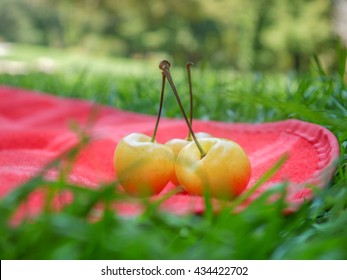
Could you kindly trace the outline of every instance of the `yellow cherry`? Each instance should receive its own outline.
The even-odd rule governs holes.
[[[162,110],[164,96],[165,82],[165,76],[162,74],[162,85],[159,109],[152,137],[138,133],[133,133],[123,138],[118,144],[114,153],[114,164],[117,177],[121,186],[128,192],[135,195],[146,196],[157,194],[167,185],[174,172],[174,165],[175,157],[173,152],[170,147],[160,144],[155,141]]]
[[[214,137],[210,134],[206,132],[196,132],[195,134],[198,139],[207,138],[211,138]]]
[[[170,63],[165,60],[160,63],[159,67],[167,79],[171,87],[181,111],[190,133],[188,138],[191,136],[194,141],[192,141],[184,146],[179,153],[175,163],[175,171],[178,181],[185,189],[189,193],[197,195],[203,195],[205,191],[209,192],[212,196],[225,199],[232,198],[238,195],[247,187],[251,174],[251,164],[246,154],[239,144],[229,140],[214,138],[204,138],[198,139],[193,130],[190,122],[186,114],[170,73]]]
[[[213,138],[199,139],[199,141],[206,154],[202,157],[198,148],[194,142],[190,143],[183,148],[176,159],[175,168],[175,173],[179,182],[188,193],[196,195],[203,195],[205,191],[209,191],[211,195],[218,198],[229,199],[239,195],[246,187],[249,181],[251,174],[251,164],[246,154],[240,145],[232,141],[223,139]]]
[[[174,138],[176,139],[172,139],[165,143],[165,145],[171,148],[175,156],[175,160],[178,156],[178,155],[181,151],[187,144],[191,143],[191,141],[186,138],[187,139],[182,139]],[[198,139],[211,137],[213,136],[209,134],[204,132],[197,132],[199,133],[195,133],[195,134]],[[174,172],[172,177],[170,181],[175,185],[178,185],[179,183],[176,175],[175,172]]]
[[[157,194],[167,185],[174,172],[174,165],[175,157],[173,152],[170,147],[152,141],[151,137],[138,133],[132,133],[121,140],[117,146],[114,155],[114,163],[118,180],[121,186],[129,193],[142,196],[147,196]]]
[[[181,151],[183,147],[187,145],[187,144],[191,142],[185,139],[178,139],[174,138],[176,139],[172,139],[165,143],[166,146],[168,147],[173,151],[175,158],[176,159],[178,155]],[[170,180],[174,185],[178,185],[179,183],[176,175],[174,171],[170,179]]]

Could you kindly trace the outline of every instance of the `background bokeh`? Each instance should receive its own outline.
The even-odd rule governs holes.
[[[0,134],[5,136],[0,153],[0,259],[211,259],[309,259],[347,259],[347,54],[347,0],[95,0],[0,0],[0,89],[4,98],[0,98],[2,128]],[[286,182],[268,190],[243,211],[234,211],[248,195],[239,197],[217,215],[207,195],[205,201],[206,211],[201,215],[174,215],[161,211],[160,205],[167,199],[139,201],[119,190],[117,181],[95,188],[77,185],[68,178],[75,164],[81,159],[91,160],[94,167],[105,154],[94,149],[96,161],[85,156],[85,145],[96,143],[100,140],[116,145],[118,121],[107,120],[103,131],[93,113],[86,129],[74,120],[64,122],[62,130],[70,129],[82,142],[47,166],[57,172],[57,181],[46,175],[46,168],[32,179],[7,194],[9,184],[18,174],[33,175],[37,166],[33,165],[32,155],[36,153],[41,162],[39,143],[46,147],[44,140],[58,131],[52,126],[47,138],[41,127],[35,135],[36,128],[31,119],[40,124],[57,120],[56,110],[49,110],[47,120],[34,110],[35,96],[60,102],[81,100],[107,106],[106,111],[112,113],[114,108],[154,116],[158,113],[162,77],[158,65],[163,58],[172,62],[171,72],[184,106],[188,110],[190,103],[185,63],[189,60],[195,62],[192,71],[195,119],[228,123],[256,123],[260,125],[281,120],[296,119],[327,128],[336,136],[340,146],[340,156],[332,181],[322,190],[308,184],[314,195],[313,200],[305,200],[293,213],[286,215],[288,208],[285,198],[288,191]],[[145,212],[137,217],[124,217],[117,214],[112,204],[118,202],[140,202]],[[177,103],[167,84],[162,115],[168,118],[183,118]],[[264,173],[263,182],[281,168],[278,163]],[[68,204],[56,206],[66,194],[72,194],[74,201]],[[20,105],[14,93],[20,91],[27,102]],[[43,212],[36,203],[37,198],[45,202]],[[23,222],[14,224],[16,217],[23,212]],[[90,131],[95,131],[95,138],[85,141]],[[269,142],[269,153],[264,157],[275,158]],[[14,155],[14,165],[8,161],[8,155]],[[104,169],[104,165],[96,167],[95,174]],[[261,181],[250,188],[258,191]],[[25,90],[33,90],[44,94],[32,94]],[[299,164],[289,167],[297,171]],[[23,136],[25,131],[29,131],[29,138]],[[17,134],[19,141],[11,141]],[[249,140],[260,142],[255,136]],[[317,135],[311,144],[323,135]],[[288,144],[284,138],[283,146]]]
[[[79,52],[135,58],[155,58],[164,56],[181,63],[190,60],[208,64],[214,67],[232,67],[237,70],[306,70],[313,55],[317,55],[327,67],[333,67],[336,59],[334,55],[337,42],[347,29],[342,7],[347,5],[345,0],[217,0],[150,0],[146,1],[136,0],[120,1],[106,0],[0,0],[0,42],[9,42],[37,44],[56,48],[73,49]]]

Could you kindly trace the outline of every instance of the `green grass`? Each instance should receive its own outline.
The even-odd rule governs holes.
[[[230,209],[226,209],[217,215],[208,211],[203,215],[176,216],[158,211],[158,205],[144,202],[146,210],[142,216],[126,218],[117,215],[109,205],[114,201],[123,199],[123,195],[117,192],[114,185],[106,185],[97,190],[92,190],[70,184],[61,177],[57,182],[46,182],[43,176],[39,176],[15,190],[0,201],[0,259],[347,259],[347,152],[347,92],[343,70],[326,75],[318,63],[313,63],[312,72],[302,75],[264,74],[260,73],[242,74],[226,70],[213,70],[197,66],[193,71],[196,118],[238,122],[264,122],[292,118],[313,122],[329,128],[340,141],[341,157],[332,181],[323,191],[317,191],[314,200],[305,202],[296,212],[289,215],[282,214],[286,206],[284,200],[285,184],[265,193],[245,210],[236,214],[230,214]],[[16,75],[0,74],[0,83],[48,92],[61,96],[81,98],[124,109],[153,115],[157,112],[161,75],[154,62],[145,63],[122,60],[110,60],[93,58],[86,64],[60,65],[56,73],[31,72]],[[14,227],[10,223],[13,212],[38,188],[43,188],[48,198],[67,189],[75,194],[76,200],[58,213],[53,211],[49,198],[44,212],[34,219],[26,220]],[[164,115],[170,117],[180,117],[179,109],[171,95],[166,95]],[[184,71],[176,66],[171,68],[180,92],[188,92]],[[89,218],[95,211],[95,205],[105,205],[98,213],[100,220],[90,223]],[[280,194],[280,199],[270,205],[265,201],[274,193]],[[137,71],[108,71],[116,65],[124,69],[141,68]],[[346,58],[346,52],[341,52],[341,65]],[[184,105],[188,104],[188,97],[184,94]],[[72,161],[76,151],[69,153]],[[106,68],[94,66],[101,65],[104,60]],[[62,53],[58,59],[67,60]],[[53,164],[58,166],[59,160]]]

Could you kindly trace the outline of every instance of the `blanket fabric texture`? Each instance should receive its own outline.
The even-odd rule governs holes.
[[[77,99],[64,98],[34,91],[4,86],[0,86],[0,198],[5,196],[39,173],[45,166],[77,145],[80,140],[80,131],[85,131],[91,138],[87,145],[83,147],[79,153],[69,176],[71,182],[88,187],[97,188],[104,183],[116,182],[116,176],[113,164],[113,153],[121,138],[133,132],[137,132],[151,135],[156,117],[121,110]],[[217,137],[230,139],[240,144],[249,156],[252,167],[252,175],[248,187],[252,186],[282,155],[288,154],[288,159],[283,166],[269,181],[262,185],[252,197],[251,201],[267,189],[283,181],[289,181],[287,200],[293,205],[298,205],[305,199],[311,198],[312,193],[307,184],[313,184],[322,189],[327,185],[333,174],[339,154],[339,146],[335,136],[324,127],[310,123],[291,119],[272,123],[247,124],[194,120],[193,125],[195,131],[207,132]],[[205,207],[203,198],[180,192],[166,200],[161,206],[163,210],[178,214],[182,214],[194,212],[201,213]],[[163,118],[159,125],[157,141],[163,143],[173,138],[185,138],[188,131],[184,120]],[[140,209],[133,203],[125,202],[117,205],[117,209],[121,214],[130,215],[138,213]],[[30,198],[26,210],[34,212],[42,206],[44,197],[38,193]],[[53,168],[45,173],[47,180],[56,180],[59,170]],[[170,182],[158,197],[160,197],[174,187]]]

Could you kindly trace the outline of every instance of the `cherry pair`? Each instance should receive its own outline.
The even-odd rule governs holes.
[[[190,93],[190,119],[188,119],[170,73],[170,63],[164,59],[159,66],[162,72],[162,85],[159,112],[152,137],[138,133],[133,133],[123,138],[117,145],[114,156],[114,164],[119,182],[126,191],[133,194],[143,196],[158,194],[167,184],[170,180],[175,184],[179,184],[189,193],[195,195],[203,195],[207,190],[212,196],[224,199],[230,199],[240,194],[247,186],[251,173],[251,166],[248,158],[241,146],[231,140],[215,138],[208,134],[195,134],[192,128],[192,90],[190,72],[191,63],[187,64]],[[173,139],[165,144],[160,144],[155,141],[163,103],[165,83],[168,80],[189,130],[188,139]]]

